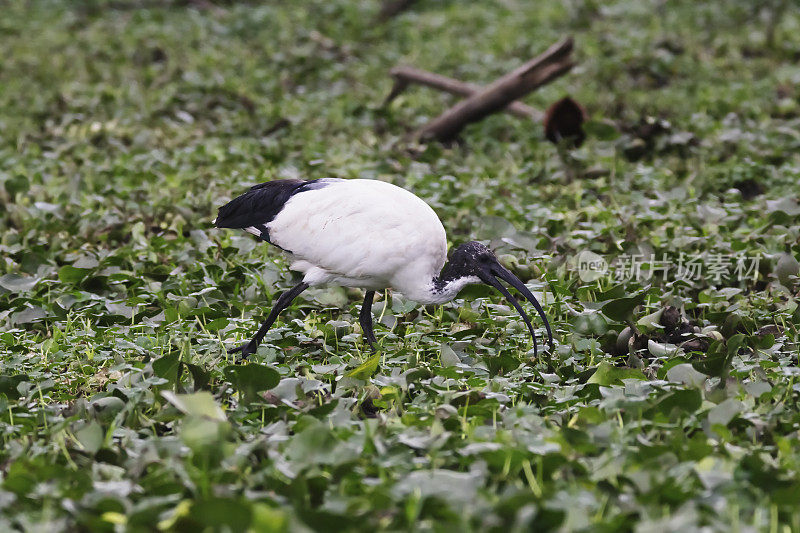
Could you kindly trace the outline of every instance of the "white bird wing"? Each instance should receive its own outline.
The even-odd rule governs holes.
[[[311,274],[312,269],[321,269],[315,275],[327,274],[330,278],[318,281],[343,283],[343,279],[369,281],[360,286],[391,287],[394,280],[411,276],[430,276],[439,272],[446,259],[446,238],[444,228],[433,210],[425,202],[406,190],[381,181],[360,179],[331,182],[321,189],[305,191],[290,198],[281,211],[268,225],[271,242],[290,252],[295,260],[291,268]]]

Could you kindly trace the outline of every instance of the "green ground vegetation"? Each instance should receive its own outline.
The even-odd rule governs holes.
[[[377,23],[378,1],[204,2],[121,0],[68,2],[10,0],[0,4],[0,530],[350,530],[522,531],[800,530],[798,307],[800,136],[800,19],[794,2],[589,0],[469,2],[422,0],[394,19]],[[379,353],[373,357],[360,339],[357,290],[310,290],[286,311],[249,363],[239,364],[224,351],[251,336],[277,294],[294,283],[281,255],[247,235],[211,228],[217,207],[252,184],[278,178],[377,178],[408,188],[433,205],[454,244],[478,238],[491,245],[544,302],[559,343],[551,354],[535,358],[524,325],[496,292],[472,287],[449,305],[425,308],[389,293],[374,303]],[[412,87],[386,108],[390,67],[402,62],[477,83],[488,83],[567,34],[575,37],[577,67],[524,100],[539,109],[568,94],[585,105],[588,141],[564,163],[537,124],[500,113],[472,126],[452,146],[409,144],[405,135],[456,101],[452,96]],[[612,264],[610,275],[582,280],[574,261],[587,250]],[[669,270],[628,277],[619,269],[635,254],[669,262]],[[676,270],[690,258],[704,269],[699,278]]]

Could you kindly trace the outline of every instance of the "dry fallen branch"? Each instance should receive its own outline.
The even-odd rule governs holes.
[[[573,43],[572,38],[566,38],[550,47],[543,53],[485,87],[478,90],[440,115],[418,130],[414,135],[421,141],[434,139],[444,142],[454,139],[467,124],[478,121],[491,114],[506,108],[515,101],[537,88],[559,77],[571,69],[574,64],[571,58]],[[442,77],[437,82],[441,82],[446,78]],[[451,84],[451,88],[457,88]]]
[[[484,88],[479,85],[465,82],[427,71],[407,66],[394,67],[389,74],[396,80],[392,90],[385,100],[384,105],[388,104],[407,88],[409,84],[413,83],[444,91],[455,95],[469,97],[479,92]],[[503,110],[509,113],[522,118],[532,119],[538,122],[543,116],[542,112],[521,102],[514,101]]]

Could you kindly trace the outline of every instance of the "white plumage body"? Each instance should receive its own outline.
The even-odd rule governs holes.
[[[220,208],[215,225],[222,228],[240,228],[283,249],[290,257],[290,268],[303,274],[303,281],[280,295],[269,315],[251,341],[231,351],[241,351],[244,357],[253,353],[281,311],[308,287],[332,284],[366,289],[359,319],[366,339],[373,348],[376,341],[372,325],[371,307],[375,291],[391,288],[418,302],[435,304],[451,301],[466,284],[485,283],[499,290],[519,312],[533,338],[536,352],[535,332],[525,311],[499,280],[507,282],[533,304],[546,326],[552,347],[552,334],[543,310],[533,294],[519,279],[501,265],[494,254],[483,244],[473,241],[462,244],[454,250],[447,265],[447,242],[444,228],[434,211],[422,200],[410,192],[388,183],[374,180],[343,180],[339,179],[293,180],[267,182],[257,185]]]
[[[312,286],[331,284],[377,290],[391,287],[411,299],[424,303],[435,303],[449,299],[446,295],[432,292],[431,281],[443,268],[447,255],[447,243],[445,231],[439,219],[430,206],[409,191],[388,183],[374,180],[355,179],[351,180],[327,180],[324,187],[299,193],[289,199],[275,219],[266,224],[271,242],[287,251],[291,259],[290,269],[303,273],[305,282]]]

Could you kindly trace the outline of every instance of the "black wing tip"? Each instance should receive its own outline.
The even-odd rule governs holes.
[[[242,229],[253,226],[257,226],[271,222],[283,208],[286,202],[308,182],[300,179],[279,179],[257,184],[219,208],[214,224],[218,228]]]

